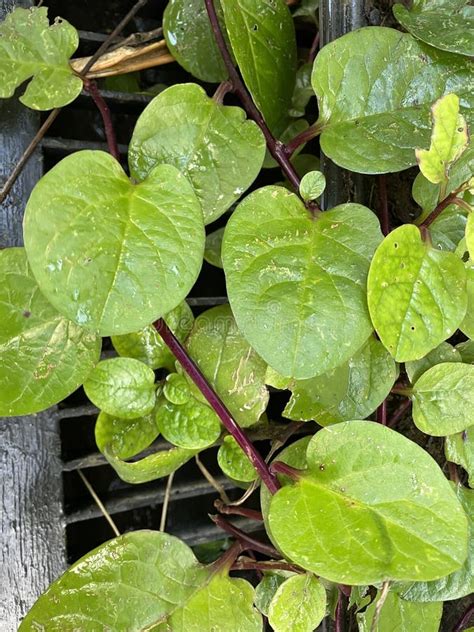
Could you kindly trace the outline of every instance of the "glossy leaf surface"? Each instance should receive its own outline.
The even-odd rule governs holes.
[[[326,186],[326,180],[324,174],[318,171],[311,171],[304,175],[301,181],[299,192],[304,201],[309,201],[314,200],[321,196]]]
[[[176,405],[182,405],[188,402],[192,397],[189,385],[184,376],[176,373],[167,374],[163,387],[163,394],[168,401],[169,402]]]
[[[145,416],[132,419],[125,419],[109,415],[102,411],[98,416],[95,427],[95,437],[97,445],[100,450],[103,454],[108,446],[120,459],[127,459],[132,457],[144,450],[155,440],[159,432],[153,413],[149,414]]]
[[[285,571],[277,571],[273,572],[265,572],[263,578],[256,587],[255,592],[255,604],[258,610],[267,617],[268,615],[268,610],[272,599],[279,586],[289,577],[293,575],[291,572]]]
[[[320,581],[313,574],[298,574],[289,578],[279,586],[269,605],[268,616],[269,622],[275,632],[311,632],[319,626],[326,613],[326,591]]]
[[[181,405],[177,405],[165,400],[159,402],[156,414],[156,421],[161,434],[171,443],[179,447],[189,450],[199,450],[210,446],[217,440],[221,432],[221,425],[218,417],[210,407],[192,397],[186,402]]]
[[[114,469],[122,480],[128,483],[135,484],[139,484],[148,482],[168,476],[174,472],[191,459],[198,451],[185,449],[176,447],[166,450],[167,449],[160,450],[139,460],[128,462],[122,459],[115,454],[112,447],[106,446],[103,453],[109,463]]]
[[[474,489],[474,426],[470,426],[465,431],[445,437],[445,455],[447,460],[453,463],[460,465],[467,473],[470,487]]]
[[[462,362],[462,357],[458,350],[448,343],[444,342],[431,351],[424,357],[419,360],[408,362],[405,363],[405,369],[409,379],[412,384],[417,381],[419,377],[431,367],[446,362]]]
[[[471,260],[466,263],[466,272],[467,280],[466,284],[467,296],[467,310],[464,319],[460,325],[460,329],[464,334],[470,338],[474,338],[474,262]]]
[[[234,438],[230,436],[226,436],[221,447],[219,449],[217,457],[218,463],[224,474],[233,480],[244,482],[253,482],[257,477],[255,469],[245,454],[237,443]]]

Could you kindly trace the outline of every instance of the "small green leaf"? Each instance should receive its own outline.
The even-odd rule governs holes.
[[[44,410],[64,399],[79,387],[91,372],[99,359],[101,344],[100,338],[63,317],[46,299],[40,291],[28,265],[24,248],[8,248],[0,251],[0,410],[0,416],[24,415]]]
[[[133,185],[118,162],[110,155],[101,151],[80,151],[67,157],[51,169],[36,185],[27,204],[24,226],[25,246],[30,264],[42,292],[59,311],[76,322],[105,336],[129,333],[138,330],[172,310],[185,298],[198,276],[202,263],[205,236],[201,206],[188,180],[172,166],[162,165],[155,168],[144,182]]]
[[[246,85],[269,127],[276,135],[284,128],[291,102],[295,81],[297,56],[294,24],[288,8],[283,0],[220,0],[224,11],[225,23],[234,54]]]
[[[255,469],[233,437],[225,435],[223,443],[219,449],[217,457],[218,463],[224,474],[233,480],[243,482],[252,482],[258,477]]]
[[[474,364],[474,340],[468,340],[455,346],[458,351],[461,355],[463,362],[470,364]]]
[[[322,132],[320,141],[323,152],[340,166],[361,173],[381,173],[399,171],[415,164],[415,147],[429,146],[431,130],[429,114],[432,103],[447,93],[457,93],[467,117],[472,107],[472,73],[469,60],[452,54],[439,51],[417,41],[413,37],[390,28],[370,26],[347,34],[324,46],[316,58],[313,70],[313,86],[318,98],[320,116],[317,125]]]
[[[467,556],[467,521],[463,508],[438,465],[421,447],[385,426],[373,422],[349,421],[320,430],[310,441],[307,451],[308,468],[294,481],[287,483],[271,498],[268,516],[269,533],[286,557],[304,568],[335,582],[349,584],[373,584],[388,580],[425,581],[439,578],[460,568]]]
[[[467,472],[470,486],[472,489],[474,486],[474,426],[470,426],[465,431],[445,437],[445,455],[447,460],[451,462],[459,465]]]
[[[302,198],[306,202],[316,199],[321,196],[326,187],[326,179],[323,173],[319,171],[311,171],[303,176],[300,183],[299,191]]]
[[[262,165],[265,153],[265,140],[259,128],[253,121],[247,120],[244,111],[240,108],[220,105],[206,95],[203,89],[195,84],[173,85],[161,93],[147,106],[138,119],[129,148],[129,162],[131,176],[142,181],[158,163],[166,163],[177,167],[190,181],[202,206],[206,225],[218,218],[240,197],[256,178]]]
[[[289,419],[302,421],[315,420],[322,426],[356,418],[363,419],[372,413],[388,395],[398,375],[398,369],[390,354],[372,335],[367,342],[351,359],[326,374],[305,380],[295,380],[289,385],[292,395],[283,413]]]
[[[268,616],[268,611],[271,601],[279,586],[289,577],[293,576],[293,573],[286,571],[276,571],[274,572],[264,572],[264,577],[256,587],[255,592],[255,598],[254,602],[256,607],[263,615]]]
[[[20,631],[46,629],[50,632],[106,630],[137,632],[147,630],[182,632],[211,632],[224,629],[228,632],[261,632],[262,618],[253,606],[254,590],[250,583],[240,578],[228,578],[228,569],[218,563],[205,566],[200,564],[190,548],[180,540],[165,533],[144,530],[125,534],[100,546],[80,559],[39,598],[20,626]]]
[[[474,338],[474,261],[470,260],[466,265],[467,285],[466,283],[467,295],[467,310],[464,319],[460,325],[460,329],[464,334],[470,338]]]
[[[221,432],[220,420],[211,408],[191,397],[188,401],[180,405],[175,404],[163,399],[159,401],[156,413],[156,421],[159,429],[164,438],[174,445],[187,450],[201,450],[213,444],[218,438]]]
[[[368,278],[368,303],[372,321],[381,340],[397,361],[402,362],[420,359],[455,332],[465,315],[467,304],[465,268],[461,260],[451,252],[442,252],[435,249],[426,241],[422,240],[420,231],[415,225],[403,225],[393,231],[385,238],[373,257]]]
[[[443,342],[437,347],[431,351],[424,357],[419,360],[408,362],[405,363],[405,368],[409,379],[412,384],[417,381],[422,374],[432,367],[439,364],[447,362],[462,362],[461,353],[447,342]]]
[[[114,452],[111,446],[107,445],[104,449],[103,453],[109,463],[123,481],[132,484],[140,484],[156,480],[170,475],[191,459],[199,450],[191,450],[175,447],[168,450],[160,450],[155,453],[133,462],[128,462],[118,457]]]
[[[20,100],[25,105],[36,110],[47,110],[64,106],[74,100],[80,94],[83,84],[82,79],[74,73],[69,64],[69,59],[78,47],[79,37],[75,28],[66,21],[59,18],[50,27],[47,15],[48,11],[47,7],[33,7],[29,9],[17,8],[8,15],[4,22],[0,24],[0,98],[7,98],[13,96],[15,89],[28,79],[32,78]]]
[[[95,405],[110,415],[126,419],[132,419],[146,415],[153,410],[155,403],[155,376],[153,370],[140,361],[129,358],[113,358],[99,362],[85,382],[84,387],[86,394]]]
[[[149,447],[159,434],[159,432],[153,412],[145,416],[132,419],[125,419],[109,415],[102,411],[98,416],[95,427],[95,437],[97,446],[103,454],[107,446],[121,459],[127,459],[132,457]]]
[[[118,336],[112,336],[112,343],[115,349],[120,356],[136,358],[154,369],[165,368],[170,371],[174,371],[176,359],[152,324],[137,332]],[[191,331],[194,320],[192,311],[186,302],[182,302],[174,309],[164,316],[164,320],[178,339],[183,342]]]
[[[372,627],[377,605],[380,598],[380,590],[376,598],[363,614],[357,614],[357,620],[360,632],[438,632],[442,614],[443,604],[439,603],[424,604],[405,601],[393,592],[389,592],[381,609],[378,623],[375,628]]]
[[[378,220],[370,210],[357,204],[345,204],[322,214],[315,220],[311,217],[299,198],[282,187],[270,186],[255,191],[240,204],[228,222],[223,240],[223,260],[229,298],[234,315],[242,333],[263,359],[282,375],[303,379],[323,374],[349,359],[368,338],[372,330],[366,302],[366,280],[370,260],[381,238]],[[338,327],[334,326],[335,313],[338,318]]]
[[[416,0],[410,10],[400,4],[396,4],[393,9],[394,15],[401,25],[415,37],[439,49],[474,57],[474,10],[469,0]]]
[[[430,226],[430,232],[431,240],[435,249],[455,252],[463,239],[465,234],[468,212],[457,205],[452,204],[448,206],[433,222]]]
[[[268,404],[269,394],[265,384],[266,363],[262,360],[243,337],[238,328],[229,305],[221,305],[202,313],[196,320],[192,331],[186,342],[186,347],[190,355],[196,362],[205,376],[211,383],[241,427],[248,427],[254,424],[260,419]],[[189,378],[189,382],[193,392],[198,399],[205,401],[201,393]]]
[[[221,82],[228,78],[228,74],[209,22],[204,0],[170,0],[166,6],[163,16],[163,34],[169,50],[178,63],[190,73],[199,79],[206,82]],[[215,6],[222,23],[223,21],[222,12],[220,4],[217,0]]]
[[[307,106],[309,101],[314,95],[314,93],[311,82],[312,70],[312,63],[303,63],[298,69],[296,75],[296,81],[289,113],[291,117],[297,118],[305,116]]]
[[[474,424],[474,366],[461,363],[446,362],[432,367],[422,374],[413,386],[413,420],[415,424],[422,432],[435,436],[445,436],[459,432]]]
[[[189,385],[185,377],[176,373],[172,373],[166,377],[163,387],[163,394],[168,401],[169,402],[176,405],[182,405],[188,402],[191,397],[192,397]]]
[[[320,581],[313,574],[299,574],[291,577],[282,583],[278,588],[271,601],[268,612],[269,622],[275,632],[311,632],[320,625],[326,613],[326,592]]]
[[[222,241],[224,233],[225,228],[220,228],[206,236],[206,241],[204,255],[204,259],[209,263],[217,267],[223,268],[221,252],[222,248]]]

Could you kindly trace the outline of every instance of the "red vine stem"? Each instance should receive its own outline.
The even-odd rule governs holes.
[[[460,192],[460,188],[449,195],[436,206],[436,207],[420,225],[420,229],[423,228],[428,228],[434,221],[442,212],[446,208],[451,204],[455,204],[467,210],[471,210],[464,200],[458,198],[457,196]]]
[[[236,538],[241,544],[243,550],[248,549],[255,551],[274,559],[281,559],[281,554],[273,547],[257,540],[256,540],[221,516],[219,515],[210,515],[211,520],[219,527],[229,534]]]
[[[474,614],[474,604],[471,604],[468,608],[463,614],[459,620],[455,625],[452,632],[461,632],[465,630],[469,624]]]
[[[208,382],[197,365],[188,354],[180,342],[169,328],[162,318],[154,323],[156,329],[168,347],[183,367],[186,372],[196,385],[220,419],[226,429],[234,438],[249,459],[264,483],[272,494],[276,493],[280,486],[276,478],[272,473],[262,457],[237,423],[221,399]]]
[[[286,156],[290,158],[297,149],[302,145],[308,142],[320,134],[321,130],[316,124],[314,124],[298,134],[286,144],[284,148]]]
[[[94,80],[84,79],[84,86],[91,96],[99,111],[102,117],[107,142],[110,154],[118,161],[120,160],[120,155],[115,132],[112,121],[109,107],[99,91],[97,84]]]
[[[238,515],[243,516],[255,521],[263,521],[262,513],[256,510],[245,507],[234,505],[229,505],[225,504],[222,500],[218,499],[213,502],[215,507],[221,514],[232,515]]]

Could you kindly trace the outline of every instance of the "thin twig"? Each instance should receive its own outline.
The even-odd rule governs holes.
[[[111,527],[114,533],[117,537],[121,535],[115,523],[106,509],[102,502],[98,496],[90,483],[82,471],[78,469],[78,473],[83,482],[102,513],[107,521]]]
[[[261,512],[246,507],[242,507],[233,505],[229,505],[225,503],[220,500],[215,500],[214,503],[215,508],[222,514],[229,515],[238,515],[257,521],[263,521],[263,517]]]
[[[217,492],[218,492],[221,499],[226,505],[231,502],[224,488],[212,475],[203,464],[198,455],[195,455],[195,461],[197,465],[204,477]]]
[[[474,604],[471,604],[464,613],[463,613],[458,621],[453,628],[452,632],[463,632],[468,626],[474,614]]]
[[[208,515],[214,523],[223,530],[237,539],[241,543],[243,548],[255,551],[274,559],[281,559],[281,554],[273,547],[257,540],[253,538],[237,527],[228,521],[220,515]]]
[[[309,63],[313,63],[316,57],[318,51],[320,40],[320,31],[318,31],[315,36],[310,49],[308,56],[308,61]]]
[[[167,514],[169,503],[172,486],[175,473],[176,472],[172,472],[168,477],[163,501],[162,510],[159,529],[161,532],[165,531],[166,525]]]
[[[411,404],[411,399],[406,399],[397,409],[392,416],[388,422],[388,427],[394,427],[403,416],[410,406]]]
[[[379,189],[379,215],[382,232],[385,237],[390,231],[389,220],[388,197],[387,191],[386,176],[381,174],[378,179]]]
[[[220,83],[217,88],[212,97],[215,102],[222,105],[225,95],[232,91],[232,83],[228,80],[227,80]]]
[[[118,161],[120,160],[120,154],[109,107],[99,91],[97,84],[94,80],[86,79],[84,82],[84,86],[91,96],[101,115],[103,122],[108,148],[111,155]]]
[[[420,229],[424,227],[424,228],[428,228],[442,212],[444,210],[451,204],[455,204],[466,210],[470,210],[469,204],[467,206],[465,201],[457,197],[457,196],[462,188],[458,189],[450,194],[436,206],[436,207],[426,218],[420,225]]]
[[[286,143],[285,147],[285,151],[286,155],[290,158],[297,149],[302,145],[308,142],[320,134],[321,130],[315,123],[301,132],[294,137]]]
[[[370,632],[376,632],[382,609],[388,595],[390,587],[390,582],[386,580],[383,584],[382,590],[378,601],[376,605],[374,615],[372,620]]]
[[[377,422],[382,424],[383,425],[387,425],[387,399],[385,399],[379,407],[378,407],[376,416]]]
[[[283,570],[298,573],[304,573],[305,571],[298,566],[282,561],[256,561],[243,556],[236,560],[231,570],[258,570],[262,571]]]

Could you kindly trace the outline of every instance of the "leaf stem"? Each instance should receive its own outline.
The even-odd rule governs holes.
[[[299,567],[285,562],[275,561],[256,561],[245,557],[241,557],[236,561],[232,567],[232,570],[258,570],[262,571],[283,570],[298,573],[303,573],[304,571]]]
[[[442,212],[446,208],[451,204],[455,204],[469,211],[471,210],[468,204],[463,200],[457,197],[457,196],[462,188],[453,192],[449,195],[437,205],[435,209],[428,215],[420,225],[420,229],[421,227],[428,228]]]
[[[272,472],[276,472],[284,475],[295,481],[300,478],[304,470],[297,469],[287,464],[282,461],[276,461],[271,464],[270,469]]]
[[[392,416],[389,421],[387,425],[391,428],[395,426],[409,408],[411,404],[411,399],[406,399],[397,409]]]
[[[236,538],[242,544],[242,550],[249,549],[260,553],[274,559],[281,559],[282,555],[273,547],[257,540],[253,538],[243,531],[219,515],[209,515],[212,521],[219,527],[229,534]]]
[[[379,210],[379,215],[382,232],[384,236],[387,236],[390,231],[389,219],[388,198],[387,189],[386,178],[385,174],[379,176],[378,180],[379,198],[380,205]]]
[[[218,416],[226,429],[232,435],[249,459],[264,483],[273,495],[280,487],[276,478],[270,471],[264,460],[235,420],[225,405],[206,379],[199,368],[167,325],[164,320],[160,319],[154,323],[156,329],[172,352],[204,396],[209,404]]]
[[[84,82],[85,89],[89,92],[101,115],[103,122],[108,148],[111,155],[118,161],[120,160],[120,155],[115,132],[111,116],[110,110],[106,102],[102,96],[98,88],[97,83],[93,80],[86,79]]]
[[[453,628],[452,632],[461,632],[466,629],[472,618],[474,614],[474,604],[471,604],[463,614]]]
[[[378,408],[377,411],[377,422],[381,423],[383,425],[387,425],[387,400],[386,398]]]
[[[316,33],[309,52],[308,57],[308,63],[313,63],[317,54],[320,42],[320,33],[319,29],[317,33]]]
[[[301,132],[294,137],[285,145],[284,149],[287,157],[290,158],[297,149],[302,145],[308,142],[319,135],[321,131],[317,124],[314,124]]]
[[[243,516],[255,521],[263,521],[263,517],[261,512],[248,508],[235,505],[229,505],[225,504],[221,499],[217,499],[213,502],[215,507],[221,514],[230,515],[238,515]]]

